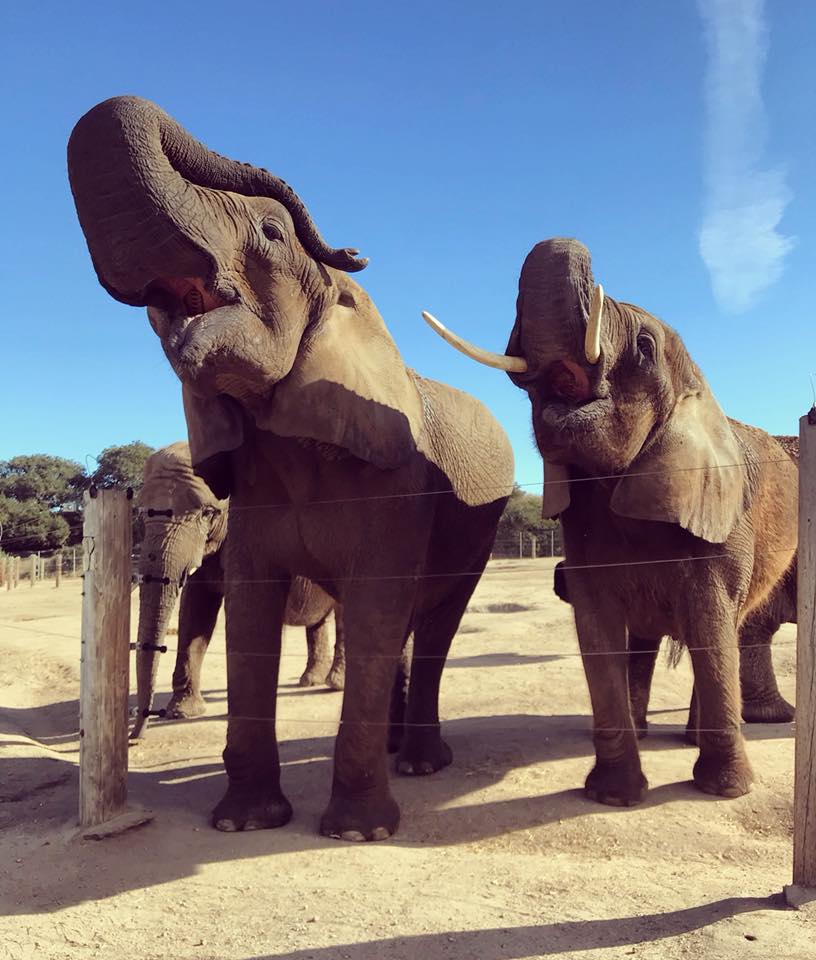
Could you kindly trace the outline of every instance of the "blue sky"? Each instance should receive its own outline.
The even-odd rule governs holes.
[[[518,272],[529,247],[550,235],[574,235],[590,246],[596,275],[610,295],[639,303],[678,328],[728,414],[776,432],[792,433],[812,400],[810,375],[816,371],[813,292],[814,153],[812,36],[816,35],[816,6],[803,0],[763,6],[760,0],[610,3],[605,0],[388,4],[367,2],[193,4],[166,2],[2,5],[0,47],[6,143],[0,157],[4,195],[0,250],[3,278],[0,458],[42,451],[83,461],[104,447],[137,439],[158,446],[185,436],[179,386],[142,311],[115,303],[98,286],[74,212],[65,170],[65,147],[72,125],[93,104],[114,94],[133,93],[153,99],[214,150],[271,169],[296,187],[330,244],[359,247],[372,263],[358,278],[374,298],[407,362],[423,373],[474,393],[492,409],[513,440],[520,483],[540,482],[541,464],[531,440],[528,401],[503,374],[476,366],[438,341],[419,319],[423,308],[480,345],[503,351],[513,321]]]

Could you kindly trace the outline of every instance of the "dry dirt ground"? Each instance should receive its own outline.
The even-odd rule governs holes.
[[[315,830],[330,788],[330,758],[342,694],[299,689],[295,684],[304,662],[303,632],[291,629],[286,637],[279,706],[284,787],[295,808],[294,820],[279,831],[221,834],[208,827],[208,812],[224,790],[225,683],[223,633],[217,633],[204,671],[209,713],[203,720],[153,725],[145,742],[130,749],[130,799],[156,813],[152,824],[103,842],[76,838],[80,585],[75,581],[0,592],[0,956],[60,958],[227,958],[503,960],[532,957],[633,958],[810,958],[816,957],[816,921],[784,908],[779,892],[790,879],[793,730],[787,725],[746,728],[757,784],[749,796],[731,801],[702,796],[689,783],[695,753],[681,738],[691,686],[687,661],[676,672],[659,663],[643,763],[652,788],[642,806],[626,810],[599,806],[582,797],[581,786],[592,761],[588,701],[570,610],[551,594],[552,560],[492,562],[462,623],[443,682],[442,710],[455,764],[430,778],[393,780],[403,817],[398,835],[386,842],[356,845],[320,838]],[[783,692],[793,698],[794,627],[784,626],[777,638],[774,654]],[[168,690],[173,657],[163,657],[162,690]]]

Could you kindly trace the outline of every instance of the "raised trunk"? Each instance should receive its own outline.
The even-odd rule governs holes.
[[[140,606],[136,661],[137,683],[137,716],[131,735],[131,739],[139,739],[147,719],[147,713],[152,709],[160,652],[156,649],[163,644],[169,620],[173,612],[179,592],[178,582],[165,583],[151,581],[140,586]]]
[[[343,270],[361,270],[367,261],[355,259],[356,251],[332,249],[323,241],[302,201],[286,183],[264,170],[218,156],[196,140],[155,104],[138,97],[116,97],[98,104],[77,122],[68,144],[68,171],[78,215],[100,282],[115,298],[133,305],[146,305],[148,284],[169,271],[176,276],[199,276],[208,280],[214,293],[230,300],[236,291],[218,287],[217,265],[205,242],[223,229],[201,201],[200,188],[235,192],[248,196],[266,196],[282,202],[291,214],[299,239],[310,254],[325,263]]]
[[[507,349],[508,354],[535,360],[542,368],[548,361],[568,356],[583,358],[584,337],[594,286],[590,254],[586,247],[578,241],[565,238],[555,238],[537,244],[526,257],[520,276],[516,323],[511,334]]]

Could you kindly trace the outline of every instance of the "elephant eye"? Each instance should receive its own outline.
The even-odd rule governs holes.
[[[279,224],[273,221],[267,221],[262,224],[262,232],[267,239],[273,242],[279,242],[283,241],[284,237],[283,231]]]
[[[642,330],[637,337],[637,345],[638,353],[645,359],[653,363],[655,360],[656,347],[654,339],[650,333]]]

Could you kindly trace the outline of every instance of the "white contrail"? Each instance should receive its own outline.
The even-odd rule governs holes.
[[[705,86],[706,116],[704,158],[705,210],[699,237],[699,251],[710,273],[714,295],[724,310],[736,313],[750,308],[758,295],[780,277],[786,256],[796,240],[776,230],[791,196],[782,167],[761,167],[765,133],[765,114],[760,87],[761,75],[766,53],[763,0],[697,0],[705,28],[708,58]]]

